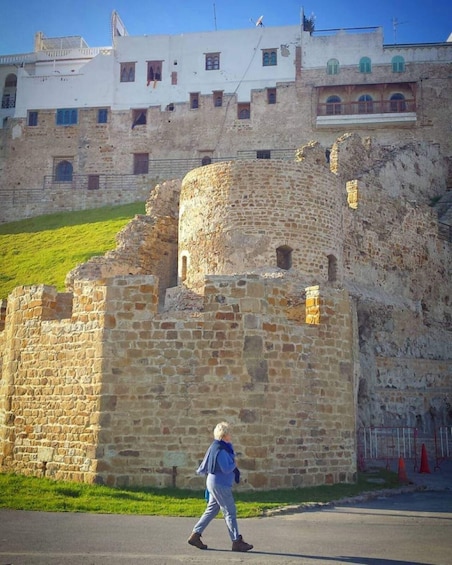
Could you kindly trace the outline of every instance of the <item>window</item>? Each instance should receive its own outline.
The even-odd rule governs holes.
[[[8,74],[5,80],[4,85],[1,108],[14,108],[16,101],[16,96],[17,76],[14,74]]]
[[[185,255],[182,256],[181,275],[181,281],[183,282],[186,280],[187,276],[187,256]]]
[[[55,182],[72,182],[73,172],[73,166],[71,162],[66,159],[62,160],[58,160],[56,163],[54,176]]]
[[[326,102],[326,114],[329,115],[338,115],[342,113],[341,103],[341,99],[337,96],[329,96]]]
[[[256,158],[259,159],[271,159],[271,151],[269,150],[258,150],[256,153]]]
[[[268,104],[276,104],[276,88],[268,88],[267,91],[267,100]]]
[[[201,161],[202,166],[204,166],[208,165],[212,163],[212,160],[210,156],[204,156],[202,159],[202,163]]]
[[[120,82],[134,82],[135,80],[135,63],[133,62],[129,62],[125,63],[121,63],[120,66]]]
[[[329,282],[333,282],[337,280],[337,258],[333,255],[328,255],[328,280]]]
[[[198,109],[199,107],[199,93],[190,93],[190,108],[193,109]]]
[[[403,57],[401,56],[394,56],[392,59],[392,72],[395,73],[401,73],[405,71],[405,62]]]
[[[4,86],[6,87],[4,88],[16,88],[17,86],[17,76],[14,74],[8,74],[5,80]]]
[[[238,119],[250,119],[250,103],[241,103],[239,104],[238,105]]]
[[[147,85],[149,86],[150,83],[160,81],[162,80],[162,71],[163,61],[147,61]]]
[[[263,66],[276,66],[277,64],[277,50],[275,49],[267,49],[262,51],[262,62]]]
[[[209,53],[205,55],[205,69],[208,70],[218,70],[220,67],[220,53]]]
[[[88,176],[88,190],[98,190],[100,187],[100,176],[96,174],[91,174],[89,175]]]
[[[147,121],[147,113],[146,109],[134,109],[132,112],[132,129],[139,125],[146,125]]]
[[[56,125],[73,125],[78,123],[78,113],[77,109],[58,109],[56,116]]]
[[[134,156],[134,169],[133,174],[137,175],[144,174],[148,174],[149,170],[149,153],[135,153]]]
[[[372,97],[368,94],[367,94],[360,96],[358,100],[358,112],[361,113],[373,113],[373,101]]]
[[[276,259],[278,267],[285,270],[289,270],[292,266],[292,248],[286,245],[282,245],[276,249]]]
[[[330,59],[327,63],[327,74],[330,75],[337,75],[339,72],[339,61],[336,59]]]
[[[97,123],[103,124],[108,122],[108,109],[100,109],[98,110],[98,114]]]
[[[30,126],[37,126],[38,124],[38,112],[36,111],[30,111],[28,112],[28,116],[27,125]]]
[[[406,103],[404,95],[400,93],[394,93],[390,98],[390,111],[393,112],[405,112],[406,110]]]
[[[223,104],[223,91],[213,91],[213,95],[214,105],[216,107],[221,107]]]
[[[371,59],[367,57],[363,57],[360,59],[359,66],[359,71],[366,74],[371,72]]]

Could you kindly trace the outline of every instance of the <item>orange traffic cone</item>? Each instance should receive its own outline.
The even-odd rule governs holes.
[[[421,458],[420,473],[431,473],[429,466],[427,455],[427,451],[425,445],[426,444],[422,444]]]
[[[398,468],[398,476],[399,482],[404,483],[409,483],[408,478],[406,472],[405,463],[403,457],[399,457]]]

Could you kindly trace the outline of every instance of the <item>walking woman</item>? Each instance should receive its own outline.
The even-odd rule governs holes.
[[[232,551],[245,552],[252,549],[253,545],[246,543],[239,533],[236,515],[236,508],[232,490],[234,479],[237,484],[240,479],[240,472],[235,463],[235,455],[231,441],[231,432],[230,425],[226,422],[219,422],[214,429],[214,440],[208,449],[201,464],[196,472],[201,475],[207,475],[206,484],[209,497],[207,506],[205,511],[194,527],[188,543],[200,549],[207,549],[207,545],[202,542],[201,535],[209,524],[221,510],[223,514],[232,544]]]

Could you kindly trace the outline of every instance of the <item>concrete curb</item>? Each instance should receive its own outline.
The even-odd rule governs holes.
[[[302,503],[298,505],[291,505],[264,511],[263,517],[268,517],[285,515],[327,508],[332,508],[338,505],[345,505],[365,502],[380,497],[388,497],[403,494],[432,490],[447,490],[445,489],[429,488],[423,485],[411,485],[398,488],[387,489],[383,489],[375,491],[364,492],[359,495],[331,501],[326,503],[316,502],[312,502]]]

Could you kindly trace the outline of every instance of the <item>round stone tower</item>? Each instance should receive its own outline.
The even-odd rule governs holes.
[[[300,162],[269,160],[222,162],[191,170],[183,179],[180,198],[179,227],[179,281],[195,291],[202,292],[205,275],[228,275],[244,273],[264,268],[294,269],[309,284],[317,284],[342,278],[342,207],[346,197],[342,192],[338,177],[331,172],[325,158],[319,160],[318,155],[309,155]]]

